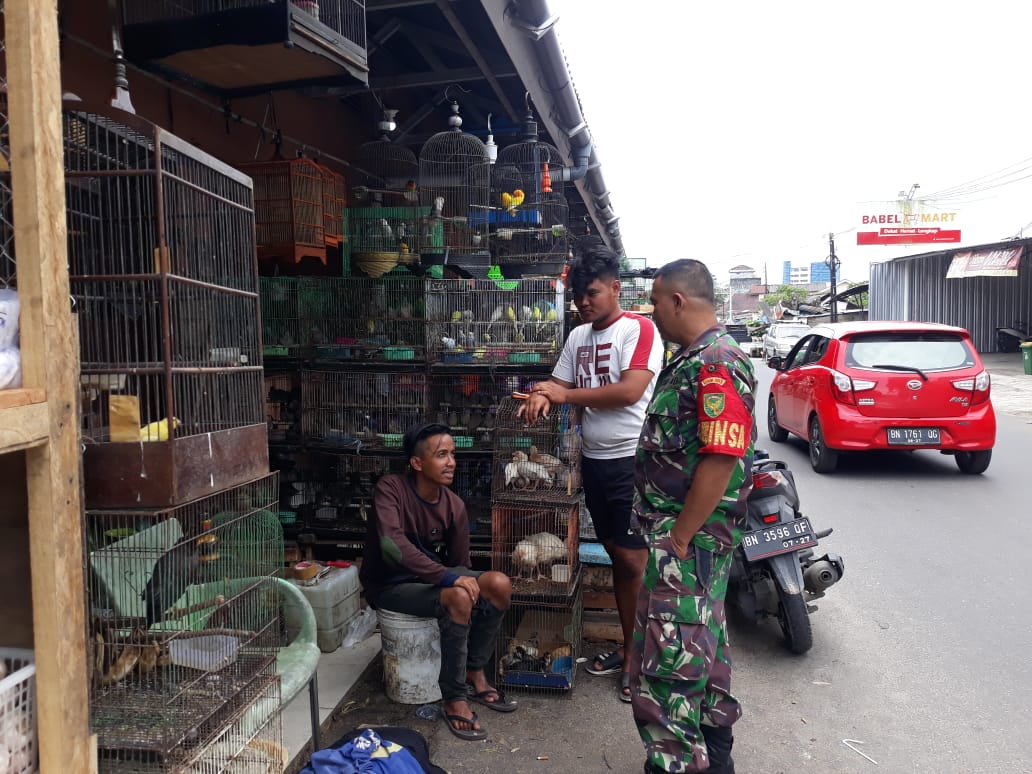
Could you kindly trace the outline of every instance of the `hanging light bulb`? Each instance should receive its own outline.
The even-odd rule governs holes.
[[[489,113],[487,117],[487,127],[488,133],[485,145],[489,163],[493,165],[496,161],[498,153],[498,146],[494,143],[491,125],[491,118],[492,114]]]
[[[399,111],[395,109],[385,109],[383,111],[383,115],[377,125],[378,130],[385,136],[390,133],[396,130],[395,117]]]

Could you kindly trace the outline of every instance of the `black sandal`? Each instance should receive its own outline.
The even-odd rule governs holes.
[[[589,673],[595,675],[607,675],[614,674],[621,671],[623,667],[623,658],[617,650],[599,653],[590,665],[585,665],[585,670]],[[595,663],[599,664],[599,669],[594,668]]]
[[[494,688],[489,688],[477,693],[471,684],[468,688],[468,700],[474,702],[498,712],[507,713],[515,711],[518,707],[517,702],[508,698],[502,690]],[[487,698],[493,695],[498,698],[491,700]]]
[[[457,737],[466,741],[478,741],[487,739],[488,735],[486,729],[464,728],[460,728],[455,724],[462,723],[468,723],[473,726],[477,725],[478,717],[476,713],[472,711],[472,718],[467,718],[462,716],[444,713],[442,716],[449,730]]]
[[[621,672],[619,695],[620,700],[626,703],[631,703],[632,699],[631,692],[631,674],[628,672]]]

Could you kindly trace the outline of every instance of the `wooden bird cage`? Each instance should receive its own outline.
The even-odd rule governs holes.
[[[267,471],[267,440],[262,408],[262,357],[259,328],[258,281],[254,259],[254,216],[249,178],[147,121],[111,108],[94,109],[69,101],[63,113],[70,283],[79,325],[86,507],[165,506],[183,503],[216,489],[248,481]]]
[[[424,264],[438,264],[446,262],[453,256],[469,255],[488,251],[488,228],[482,219],[489,206],[490,188],[490,167],[486,147],[477,137],[461,131],[461,119],[458,115],[458,104],[452,104],[451,130],[437,133],[427,140],[419,153],[419,204],[428,211],[424,231],[428,233],[438,221],[443,225],[443,245],[427,247],[421,242],[421,257]]]
[[[501,266],[506,276],[520,276],[524,274],[558,275],[567,259],[569,207],[564,190],[562,157],[557,148],[540,140],[533,116],[529,113],[525,120],[523,140],[500,150],[492,177],[491,209],[484,214],[491,226],[492,248],[495,263]]]
[[[344,215],[347,204],[346,183],[344,176],[322,165],[318,165],[323,175],[323,201],[324,239],[327,247],[339,247],[344,239]]]
[[[299,158],[290,160],[276,160],[239,165],[240,169],[253,178],[257,252],[259,260],[277,263],[298,264],[306,257],[318,259],[324,266],[327,262],[326,217],[326,169],[311,159]]]
[[[579,520],[580,508],[578,502],[560,503],[539,502],[518,504],[494,500],[491,507],[492,523],[492,569],[506,574],[511,579],[514,597],[566,597],[573,591],[578,577],[579,561]]]

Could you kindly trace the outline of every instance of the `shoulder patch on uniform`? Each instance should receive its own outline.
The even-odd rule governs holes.
[[[705,394],[703,397],[703,403],[704,413],[711,418],[717,418],[723,413],[725,405],[725,395],[721,393],[715,394]],[[723,385],[723,379],[719,382]]]

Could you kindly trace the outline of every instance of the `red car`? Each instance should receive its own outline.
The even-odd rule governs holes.
[[[767,430],[772,441],[781,442],[791,433],[808,441],[811,465],[818,474],[834,472],[840,452],[876,449],[933,449],[953,456],[962,474],[979,474],[987,470],[995,441],[996,421],[990,398],[990,375],[984,368],[966,329],[929,323],[863,321],[816,326],[794,346],[785,358],[771,358],[767,364],[776,370],[768,401]]]

